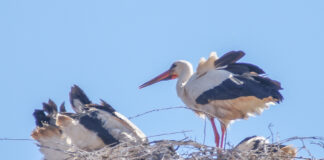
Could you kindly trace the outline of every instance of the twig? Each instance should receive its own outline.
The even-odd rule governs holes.
[[[132,119],[148,114],[154,112],[165,110],[176,109],[180,108],[184,108],[189,109],[186,107],[182,106],[178,106],[176,107],[172,107],[160,108],[147,111],[143,113],[138,114],[134,116],[128,117],[128,119]]]
[[[206,134],[206,117],[204,120],[204,130],[203,143],[205,146]]]
[[[317,140],[324,141],[324,137],[318,136],[303,137],[293,136],[295,137],[288,138],[283,140],[279,142],[279,144],[284,143],[291,141],[298,140]]]
[[[0,141],[36,141],[32,139],[28,139],[20,138],[22,139],[12,138],[0,138]]]
[[[192,130],[184,130],[186,131],[181,131],[168,133],[164,133],[156,135],[148,136],[147,138],[157,137],[161,136],[170,135],[183,133],[192,132]]]
[[[311,142],[311,144],[317,145],[324,149],[324,142]]]
[[[145,115],[150,113],[164,110],[177,109],[181,108],[190,110],[200,112],[210,117],[215,117],[209,113],[202,110],[191,108],[183,106],[177,106],[175,107],[170,107],[162,108],[154,109],[149,111],[143,112],[145,113],[137,114],[138,115],[128,117],[128,119],[132,119]]]
[[[300,141],[301,141],[303,146],[302,147],[305,151],[306,149],[306,151],[311,158],[314,159],[314,158],[310,151],[309,152],[309,148],[308,150],[305,144],[303,139],[300,139]]]
[[[274,143],[274,137],[272,129],[273,125],[271,122],[268,126],[268,128],[271,134],[271,142]]]

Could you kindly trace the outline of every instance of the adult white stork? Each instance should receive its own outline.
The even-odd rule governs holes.
[[[208,60],[201,59],[196,73],[193,73],[193,67],[188,61],[182,60],[174,62],[170,69],[153,79],[141,85],[139,88],[143,88],[150,85],[163,80],[178,79],[176,87],[177,93],[184,103],[196,113],[201,116],[206,116],[210,119],[214,133],[216,146],[219,147],[219,139],[220,139],[214,120],[215,117],[220,121],[222,134],[221,137],[221,148],[223,148],[223,144],[224,134],[231,121],[238,119],[245,119],[254,114],[260,114],[271,103],[279,102],[283,100],[283,98],[279,91],[281,87],[279,82],[270,79],[264,76],[264,72],[262,69],[255,65],[247,63],[235,63],[246,54],[241,51],[230,51],[218,59],[215,53],[212,53]]]

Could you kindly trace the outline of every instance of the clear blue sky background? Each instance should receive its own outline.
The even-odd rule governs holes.
[[[30,134],[35,126],[32,114],[33,110],[41,107],[41,103],[51,98],[58,103],[65,101],[69,110],[68,93],[72,84],[78,84],[94,102],[98,102],[99,98],[106,100],[121,113],[127,116],[132,116],[156,108],[179,106],[184,105],[176,95],[175,86],[176,81],[163,82],[141,90],[137,89],[139,85],[169,68],[175,60],[184,59],[192,62],[195,68],[201,56],[207,57],[211,51],[217,51],[219,55],[232,50],[243,50],[247,54],[241,61],[257,64],[265,70],[271,78],[279,80],[284,88],[282,92],[285,98],[282,104],[274,106],[259,116],[234,123],[230,128],[228,134],[228,142],[235,145],[245,137],[253,135],[269,136],[268,124],[273,123],[273,132],[281,139],[297,136],[324,136],[323,118],[324,108],[323,101],[324,59],[324,1],[291,0],[285,1],[280,0],[262,1],[257,0],[235,1],[178,1],[166,0],[162,1],[126,0],[115,1],[97,0],[90,1],[76,0],[0,0],[0,93],[1,101],[0,138],[30,138]],[[178,109],[152,113],[133,120],[148,136],[163,133],[185,130],[192,130],[187,136],[202,142],[204,121],[188,110]],[[1,159],[38,159],[42,157],[34,143],[26,141],[0,141]],[[212,130],[208,121],[206,145],[214,145]],[[324,157],[324,151],[313,145],[308,145],[316,157]],[[157,139],[179,139],[184,137],[180,134],[155,138]],[[295,146],[301,146],[296,141]],[[303,152],[298,155],[308,155]]]

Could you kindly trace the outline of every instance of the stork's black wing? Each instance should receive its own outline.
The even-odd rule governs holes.
[[[227,67],[223,69],[226,70],[232,73],[241,75],[245,73],[249,73],[253,72],[259,74],[265,74],[265,72],[259,67],[253,64],[247,63],[234,63],[227,65]]]
[[[225,80],[220,84],[202,93],[195,101],[199,104],[206,104],[213,100],[228,100],[235,99],[241,97],[253,96],[260,99],[266,98],[270,96],[274,98],[279,102],[283,100],[283,97],[279,91],[281,88],[280,83],[276,81],[269,78],[264,77],[260,76],[248,76],[236,75]]]
[[[74,111],[78,113],[82,112],[85,108],[84,107],[85,104],[91,104],[91,101],[89,99],[80,87],[76,85],[75,85],[71,87],[71,90],[69,95],[70,97],[70,102]]]
[[[228,65],[234,63],[244,56],[246,54],[242,51],[231,51],[225,54],[214,62],[214,64],[216,68]]]

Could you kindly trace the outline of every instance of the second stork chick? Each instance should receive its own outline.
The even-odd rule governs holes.
[[[67,113],[58,115],[57,119],[56,124],[61,127],[63,131],[70,139],[72,144],[74,144],[78,147],[90,151],[94,150],[99,149],[107,145],[114,146],[120,143],[135,144],[139,144],[143,143],[147,141],[145,134],[123,115],[115,111],[109,104],[102,100],[100,104],[96,104],[92,103],[80,87],[74,85],[71,89],[70,96],[70,100],[72,107],[76,114],[71,114]]]

